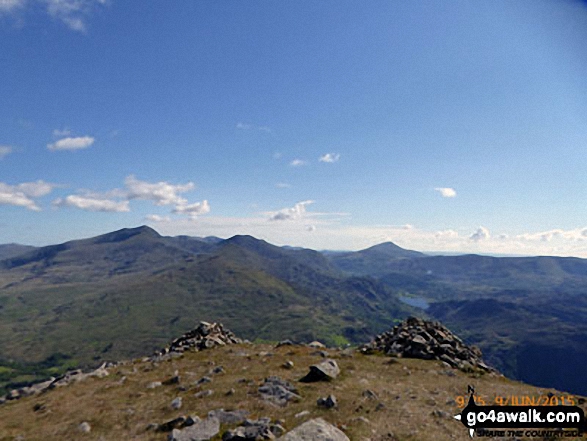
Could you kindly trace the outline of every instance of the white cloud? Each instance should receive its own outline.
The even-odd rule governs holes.
[[[47,144],[47,148],[52,151],[62,151],[64,150],[73,151],[87,148],[93,144],[95,140],[95,138],[88,136],[82,137],[67,137],[59,140],[51,144]]]
[[[53,136],[58,137],[66,137],[70,135],[71,135],[71,130],[67,128],[62,129],[64,130],[54,129],[53,132]]]
[[[314,203],[314,201],[308,200],[307,201],[297,202],[294,206],[290,208],[286,208],[274,213],[270,216],[269,220],[275,221],[290,220],[300,219],[306,212],[306,206],[310,204]]]
[[[451,229],[446,229],[448,230],[437,231],[435,234],[435,238],[443,239],[452,238],[458,238],[460,234],[456,231]]]
[[[56,185],[45,182],[41,180],[37,180],[39,181],[33,182],[21,183],[14,187],[16,190],[21,192],[27,196],[34,198],[38,198],[46,195],[50,193]]]
[[[91,13],[93,8],[97,5],[103,5],[107,2],[104,0],[44,0],[47,5],[47,11],[49,15],[61,21],[65,24],[72,30],[80,32],[86,32],[86,24],[84,20]]]
[[[0,0],[0,14],[3,13],[9,13],[14,11],[19,8],[23,7],[25,3],[25,0]]]
[[[99,212],[129,212],[129,201],[115,201],[107,199],[100,199],[87,197],[76,195],[70,195],[63,199],[57,199],[52,203],[56,206],[61,207],[73,207],[88,211]]]
[[[241,123],[243,122],[238,122],[236,126],[237,129],[244,130],[248,130],[252,128],[253,127],[249,124]]]
[[[331,163],[337,162],[340,158],[340,154],[332,153],[327,153],[322,156],[319,159],[320,162]]]
[[[35,211],[42,211],[34,199],[47,195],[52,191],[55,185],[40,180],[35,182],[26,182],[13,186],[0,182],[0,205],[7,205],[20,206]]]
[[[171,220],[172,219],[168,216],[162,216],[155,214],[150,214],[146,216],[145,215],[145,219],[149,221],[158,223],[165,222],[170,222]]]
[[[290,162],[291,167],[292,166],[295,167],[302,166],[306,164],[306,161],[299,159],[295,159]]]
[[[277,160],[282,158],[282,156],[283,156],[281,152],[275,151],[277,152],[274,152],[272,156],[273,158],[273,159]]]
[[[204,201],[187,205],[182,204],[176,205],[172,213],[181,214],[186,214],[193,218],[197,217],[199,215],[206,214],[210,212],[210,207],[208,201],[204,199]]]
[[[41,211],[40,207],[30,198],[25,195],[21,192],[11,191],[6,191],[1,184],[0,187],[0,205],[8,205],[19,206],[27,208],[34,211]]]
[[[482,226],[480,226],[473,234],[469,236],[469,239],[475,242],[486,240],[490,238],[490,233],[488,229]]]
[[[456,192],[453,188],[443,187],[438,187],[440,188],[435,188],[434,190],[439,192],[444,198],[452,198],[456,197],[457,193]]]
[[[291,188],[291,185],[287,183],[280,182],[275,185],[278,188]]]
[[[516,236],[516,239],[524,241],[538,241],[542,242],[561,241],[583,241],[587,240],[587,228],[577,228],[571,230],[555,229],[534,233],[527,233]]]
[[[137,180],[134,175],[129,175],[125,180],[125,185],[127,189],[126,197],[130,200],[134,199],[147,200],[152,200],[155,204],[159,206],[175,204],[183,206],[187,204],[187,200],[178,194],[193,190],[195,186],[191,181],[186,184],[174,185],[164,181],[155,183]]]
[[[13,148],[10,146],[4,145],[0,145],[0,160],[2,159],[9,154],[13,152]],[[0,0],[1,1],[3,0]]]

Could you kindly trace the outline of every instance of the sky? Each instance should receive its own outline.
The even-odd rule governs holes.
[[[412,2],[366,1],[160,1],[124,2],[120,0],[0,0],[0,243],[47,245],[147,224],[163,235],[218,236],[224,238],[246,233],[275,244],[334,250],[356,250],[387,241],[415,250],[471,253],[587,256],[587,2],[558,0]]]

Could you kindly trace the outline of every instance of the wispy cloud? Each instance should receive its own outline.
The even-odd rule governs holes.
[[[13,148],[10,146],[4,145],[0,145],[0,160],[4,158],[6,156],[13,152]],[[2,0],[0,0],[1,3]]]
[[[442,197],[447,198],[452,198],[456,197],[457,193],[456,192],[453,188],[447,187],[438,187],[434,189],[434,190],[440,193]]]
[[[102,6],[106,4],[106,0],[44,0],[47,5],[47,11],[49,15],[61,21],[72,30],[80,32],[85,32],[87,27],[85,20],[92,12],[96,6]]]
[[[5,13],[9,13],[21,8],[25,5],[25,0],[0,0],[0,14]]]
[[[197,216],[209,213],[210,211],[210,206],[207,200],[197,203],[189,204],[182,204],[178,205],[174,208],[173,213],[178,214],[184,214],[188,215],[193,219],[197,218]]]
[[[82,137],[67,137],[59,140],[54,143],[47,144],[48,150],[53,151],[74,151],[84,149],[89,147],[95,142],[95,138],[88,136],[84,136]]]
[[[290,162],[290,165],[294,167],[298,167],[301,166],[306,165],[306,161],[299,159],[295,159]]]
[[[306,206],[315,202],[311,200],[299,202],[290,208],[285,208],[277,212],[275,212],[270,216],[269,220],[274,221],[294,220],[302,218],[306,212]]]
[[[86,20],[97,7],[101,7],[107,4],[107,0],[0,0],[0,15],[5,14],[14,14],[19,10],[25,10],[25,7],[36,8],[43,7],[49,16],[64,23],[70,29],[77,32],[86,32],[87,28]]]
[[[323,155],[319,158],[319,160],[320,162],[331,163],[337,162],[340,158],[340,154],[334,153],[327,153]]]
[[[239,122],[236,124],[236,128],[240,130],[256,130],[268,133],[272,133],[272,131],[270,127],[266,126],[259,126],[247,123]]]
[[[27,182],[16,185],[10,185],[0,182],[0,205],[6,205],[21,206],[33,211],[42,211],[35,200],[50,193],[56,186],[52,184],[40,180],[35,182]]]
[[[148,221],[159,223],[166,222],[170,222],[171,220],[172,219],[168,216],[162,216],[155,214],[150,214],[144,217]]]
[[[93,198],[76,195],[69,195],[63,199],[61,198],[54,200],[52,205],[59,207],[72,207],[88,211],[97,212],[129,212],[130,210],[128,201],[116,201],[108,199],[103,199]]]
[[[54,137],[66,137],[71,135],[71,130],[67,128],[63,128],[65,129],[54,129],[53,132],[52,131]]]
[[[285,189],[285,188],[289,188],[293,187],[291,185],[287,183],[280,182],[276,184],[275,185],[276,188],[280,188]]]

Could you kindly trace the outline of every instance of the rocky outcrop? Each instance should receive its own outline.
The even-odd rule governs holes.
[[[301,399],[296,388],[290,383],[276,376],[266,377],[263,384],[257,389],[263,399],[272,402],[281,406],[285,406],[289,401],[298,401]]]
[[[271,418],[260,418],[257,420],[245,420],[243,424],[231,430],[225,432],[222,437],[222,441],[244,441],[248,440],[252,441],[267,440],[272,440],[284,433],[285,429],[280,424],[271,422]]]
[[[308,421],[295,428],[278,439],[284,441],[349,441],[349,438],[340,430],[324,420],[320,418],[316,418]]]
[[[450,366],[464,371],[477,370],[488,372],[495,372],[495,370],[487,365],[482,360],[482,353],[477,347],[467,345],[449,330],[438,322],[424,320],[419,318],[411,317],[388,331],[378,336],[371,342],[361,347],[360,351],[364,353],[379,351],[392,356],[436,360],[441,360]]]
[[[93,371],[85,373],[80,369],[69,371],[64,374],[57,377],[53,377],[46,381],[12,390],[4,397],[4,400],[0,400],[0,404],[5,401],[15,400],[25,397],[39,394],[51,389],[66,386],[72,383],[82,381],[88,378],[96,377],[97,378],[102,378],[110,374],[106,368],[116,365],[112,363],[103,363],[102,365]]]
[[[157,355],[161,356],[172,353],[182,353],[187,350],[198,351],[211,348],[215,346],[223,346],[229,344],[238,344],[243,343],[241,339],[236,337],[232,332],[224,328],[222,324],[216,323],[201,322],[198,327],[173,340],[169,346],[159,351]]]

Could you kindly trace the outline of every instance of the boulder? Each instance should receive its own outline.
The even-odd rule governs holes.
[[[310,371],[299,381],[304,382],[330,381],[336,378],[340,373],[340,369],[336,361],[331,359],[328,359],[324,361],[315,365],[310,366]]]
[[[350,441],[348,437],[340,430],[324,420],[319,418],[308,421],[295,428],[278,439],[284,441]]]
[[[194,424],[183,429],[174,429],[168,437],[168,441],[205,441],[209,440],[218,434],[220,430],[220,423],[218,419],[214,418],[206,418],[206,419],[198,421]]]

